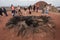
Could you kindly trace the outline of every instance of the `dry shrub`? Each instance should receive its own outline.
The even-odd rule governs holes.
[[[7,24],[6,22],[6,28],[11,29],[12,28],[16,28],[14,29],[18,31],[16,31],[18,37],[20,35],[23,37],[27,35],[27,33],[31,32],[33,35],[37,33],[43,33],[43,32],[51,34],[49,35],[54,35],[55,29],[54,30],[55,26],[55,25],[52,20],[51,17],[43,16],[16,16],[12,18],[11,18]]]

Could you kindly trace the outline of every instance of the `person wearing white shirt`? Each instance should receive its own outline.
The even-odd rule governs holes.
[[[17,11],[19,15],[22,15],[21,9],[19,5],[18,4]]]

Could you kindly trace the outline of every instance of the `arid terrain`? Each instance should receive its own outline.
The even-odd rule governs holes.
[[[0,40],[26,40],[20,37],[17,37],[13,31],[14,30],[7,30],[5,29],[5,25],[8,21],[9,19],[13,17],[14,16],[12,16],[10,11],[7,12],[8,14],[7,18],[4,14],[4,16],[0,16]],[[60,13],[50,12],[49,11],[49,16],[53,19],[55,24],[56,24],[56,26],[55,31],[56,29],[55,34],[55,39],[53,40],[60,40]],[[38,35],[40,34],[38,34],[34,37],[30,36],[32,37],[27,39],[29,40],[41,40],[39,36]],[[36,16],[40,16],[41,14],[40,10],[37,14],[37,12],[32,12],[32,14],[30,15]],[[31,14],[28,14],[28,10],[26,13],[23,9],[22,11],[23,15],[25,16],[29,15],[28,16]],[[33,39],[34,38],[36,39]]]

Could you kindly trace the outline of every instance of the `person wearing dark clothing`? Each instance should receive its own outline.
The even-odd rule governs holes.
[[[35,7],[36,8],[34,4],[33,9],[33,11],[35,11]]]
[[[29,10],[29,14],[31,14],[32,5],[31,7],[31,4],[28,8]]]
[[[26,10],[28,9],[24,7],[25,12]]]
[[[32,6],[30,4],[29,8],[32,9]]]
[[[17,11],[19,15],[22,15],[21,8],[18,4]]]
[[[2,11],[7,17],[8,15],[6,10],[3,6],[2,8]]]
[[[39,7],[37,7],[36,10],[37,13],[39,8]]]
[[[15,7],[12,5],[11,6],[12,16],[14,17],[16,13]]]
[[[44,15],[44,8],[42,8],[42,12]]]
[[[2,8],[0,8],[0,15],[3,16],[2,13]]]
[[[42,12],[43,15],[45,12],[45,8],[46,6],[45,4],[42,8],[41,6]]]

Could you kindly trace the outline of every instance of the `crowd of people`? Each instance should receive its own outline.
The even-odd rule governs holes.
[[[21,7],[18,5],[16,9],[13,4],[12,6],[11,4],[11,10],[12,16],[15,16],[17,12],[19,15],[22,15]],[[39,8],[40,7],[36,7],[34,4],[33,8],[31,5],[27,8],[24,8],[25,12],[28,8],[29,11],[29,14],[33,13],[32,12],[31,10],[35,11],[34,12],[38,12]],[[42,14],[48,14],[50,9],[49,5],[45,5],[41,10],[42,10]],[[7,16],[8,16],[7,12],[5,8],[6,7],[1,7],[0,10],[0,15],[3,16],[3,14],[1,13],[3,13]]]

